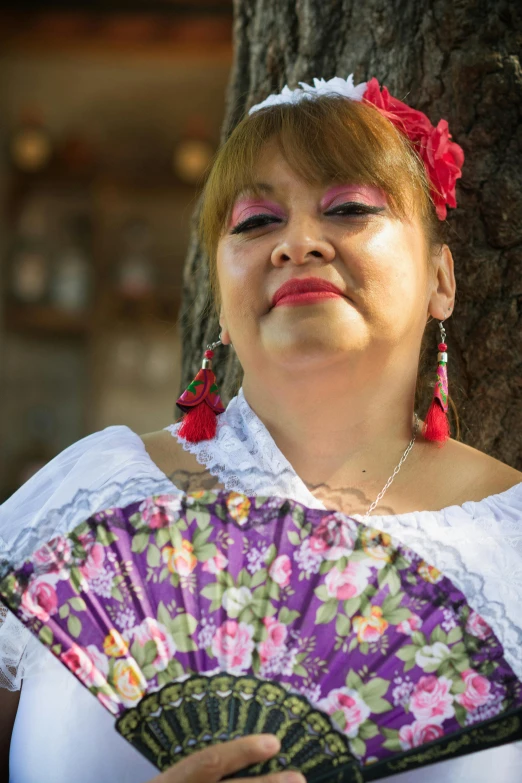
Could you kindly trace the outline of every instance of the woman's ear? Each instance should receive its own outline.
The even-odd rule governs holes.
[[[222,307],[219,316],[220,334],[220,338],[223,345],[230,345],[231,343],[230,335],[228,331],[226,323],[226,319],[223,312]]]
[[[453,312],[455,301],[456,286],[454,274],[454,264],[452,255],[448,246],[444,244],[436,255],[432,259],[435,271],[432,284],[433,286],[428,305],[428,314],[440,321],[445,320]]]

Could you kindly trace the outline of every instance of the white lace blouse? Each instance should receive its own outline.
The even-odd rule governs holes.
[[[34,640],[11,613],[0,612],[0,687],[15,689],[23,685],[11,746],[10,783],[142,783],[154,777],[158,771],[114,731],[112,717],[44,647]],[[393,535],[447,575],[465,595],[470,605],[492,626],[504,647],[505,656],[518,677],[522,678],[522,482],[501,494],[434,512],[420,511],[397,515],[371,517],[371,524]],[[14,550],[22,561],[41,543],[59,532],[66,532],[95,512],[116,505],[123,506],[151,494],[181,492],[150,459],[140,437],[126,426],[111,426],[70,446],[41,470],[0,507],[0,559]],[[310,507],[324,508],[300,480],[240,391],[219,418],[216,439],[196,445],[182,443],[226,487],[254,495],[288,496]],[[388,778],[391,783],[445,783],[514,783],[522,777],[522,742]],[[165,427],[177,438],[178,424]]]

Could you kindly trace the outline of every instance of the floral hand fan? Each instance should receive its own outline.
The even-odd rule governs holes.
[[[500,641],[448,578],[387,535],[337,512],[312,509],[284,498],[250,498],[234,492],[198,492],[182,496],[160,495],[93,515],[67,535],[53,538],[23,563],[0,564],[0,597],[115,717],[115,729],[162,771],[195,750],[249,733],[271,732],[282,740],[278,756],[237,773],[237,778],[286,769],[300,769],[310,783],[364,781],[522,738],[522,686],[504,656]]]

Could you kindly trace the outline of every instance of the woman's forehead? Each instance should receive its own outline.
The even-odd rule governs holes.
[[[299,188],[309,189],[323,201],[333,200],[337,197],[358,197],[378,205],[384,206],[387,202],[387,195],[382,189],[362,182],[358,183],[350,181],[325,181],[321,183],[310,184],[298,177]],[[289,180],[282,180],[276,177],[272,182],[264,182],[256,181],[239,189],[233,201],[236,205],[241,201],[271,199],[286,195]]]
[[[240,199],[251,197],[260,198],[270,198],[296,185],[301,188],[322,193],[326,190],[333,188],[375,186],[376,184],[371,177],[355,176],[350,170],[350,165],[344,172],[339,170],[336,176],[331,172],[322,172],[317,165],[312,156],[308,159],[304,156],[300,159],[301,166],[297,169],[294,161],[287,160],[279,138],[272,138],[263,144],[255,161],[245,170],[232,195],[232,202],[236,203]],[[381,188],[380,193],[384,194]]]

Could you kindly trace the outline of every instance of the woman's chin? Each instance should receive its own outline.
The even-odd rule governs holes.
[[[315,370],[349,360],[350,356],[359,351],[361,347],[345,340],[336,339],[330,334],[321,339],[321,335],[316,334],[310,335],[287,335],[279,334],[278,339],[268,342],[264,342],[264,351],[274,364],[278,364],[287,369],[300,370]]]
[[[367,341],[367,330],[359,317],[355,320],[353,309],[348,317],[321,317],[317,317],[317,313],[309,313],[307,317],[289,317],[282,319],[267,319],[260,329],[264,352],[275,357],[280,355],[286,361],[329,361],[356,350],[360,350]]]

